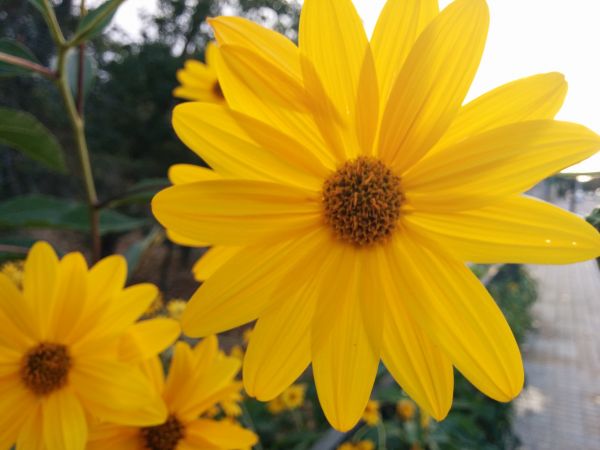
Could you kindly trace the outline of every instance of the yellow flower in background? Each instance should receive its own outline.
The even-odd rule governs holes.
[[[243,397],[241,393],[241,386],[240,384],[238,391],[231,392],[229,396],[220,402],[220,405],[223,412],[227,417],[234,418],[238,417],[242,415],[242,409],[240,404],[243,400]]]
[[[179,321],[180,320],[187,305],[187,301],[180,299],[171,299],[166,306],[167,314],[172,318]]]
[[[239,345],[235,345],[231,348],[230,353],[230,357],[234,357],[242,362],[245,354],[244,349]]]
[[[367,404],[363,413],[362,418],[368,426],[372,426],[376,425],[380,422],[381,418],[379,409],[380,405],[378,401],[373,400],[369,400]]]
[[[402,399],[397,402],[396,407],[396,411],[399,416],[404,420],[409,420],[413,418],[415,414],[416,410],[416,405],[410,400],[406,399]]]
[[[24,261],[10,261],[5,263],[0,266],[0,272],[6,276],[20,289],[22,288],[23,277]]]
[[[166,379],[159,358],[154,358],[144,364],[144,371],[153,384],[155,393],[163,398],[168,410],[168,418],[160,424],[150,427],[133,427],[105,424],[101,424],[92,429],[87,450],[104,450],[114,448],[131,450],[220,449],[237,449],[254,445],[258,439],[255,434],[227,420],[218,421],[202,417],[221,401],[230,398],[231,394],[240,390],[240,384],[234,380],[241,364],[236,359],[224,356],[218,349],[217,337],[212,336],[205,339],[192,350],[185,342],[177,342],[168,375]]]
[[[206,48],[205,53],[205,63],[195,60],[186,60],[184,68],[177,71],[177,79],[181,85],[174,89],[173,94],[176,97],[187,100],[218,103],[224,103],[225,101],[217,76],[215,65],[215,53],[219,51],[213,43],[209,43]]]
[[[375,445],[372,441],[366,440],[362,440],[357,443],[355,447],[356,450],[373,450],[375,449]]]
[[[464,262],[567,263],[593,258],[600,253],[600,235],[583,220],[556,207],[520,194],[542,179],[597,152],[600,137],[580,125],[552,120],[564,100],[567,84],[559,73],[542,74],[509,83],[463,105],[481,58],[488,28],[488,9],[484,0],[457,0],[440,13],[436,0],[388,0],[369,43],[351,0],[305,0],[301,15],[298,47],[283,36],[240,18],[222,17],[211,20],[219,46],[218,78],[228,105],[185,103],[175,109],[172,122],[180,139],[203,158],[213,170],[181,165],[170,168],[174,185],[153,198],[153,212],[171,235],[193,244],[214,246],[195,269],[205,281],[193,296],[182,318],[183,331],[192,336],[209,335],[258,319],[244,360],[243,375],[246,392],[264,402],[276,398],[312,363],[319,400],[330,423],[339,430],[351,429],[362,415],[370,396],[380,359],[411,398],[437,420],[445,417],[452,403],[454,365],[481,391],[496,400],[508,402],[521,392],[524,375],[519,348],[498,306]]]
[[[17,449],[44,448],[51,450],[84,450],[87,439],[89,422],[96,419],[117,423],[142,426],[152,425],[163,422],[167,415],[164,403],[137,367],[124,361],[137,362],[161,350],[172,342],[178,333],[178,327],[152,321],[134,323],[152,301],[157,291],[153,285],[141,284],[125,288],[126,266],[124,258],[117,256],[107,257],[89,269],[81,253],[69,253],[60,261],[51,247],[45,242],[38,242],[31,249],[24,265],[23,287],[20,291],[6,275],[0,274],[0,411],[0,448],[5,449],[16,443]],[[150,341],[136,339],[147,334],[152,335]]]
[[[274,399],[268,402],[267,405],[267,410],[272,414],[276,415],[286,411],[286,407],[280,395]]]
[[[292,410],[301,407],[304,403],[306,391],[306,384],[294,384],[283,391],[280,396],[283,403],[288,410]]]
[[[346,442],[337,447],[337,450],[356,450],[356,449],[355,445],[349,442]]]

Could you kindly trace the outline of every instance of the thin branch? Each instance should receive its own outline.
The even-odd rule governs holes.
[[[48,68],[39,64],[33,62],[16,56],[11,55],[6,53],[0,52],[0,61],[1,61],[36,72],[52,80],[57,80],[57,74]]]
[[[81,43],[79,46],[78,63],[77,95],[76,100],[77,111],[80,117],[83,117],[84,97],[84,91],[85,51],[85,43]],[[80,20],[84,18],[86,14],[85,0],[81,0],[80,11]]]

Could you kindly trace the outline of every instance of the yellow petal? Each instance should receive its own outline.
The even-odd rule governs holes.
[[[452,124],[445,133],[432,152],[449,146],[470,137],[501,126],[523,121],[553,119],[563,102],[567,92],[567,84],[562,74],[556,73],[550,73],[532,76],[511,82],[495,89],[477,98],[463,107]]]
[[[539,120],[507,125],[470,138],[425,158],[404,175],[403,182],[408,201],[417,209],[435,211],[459,211],[484,206],[510,195],[524,192],[542,179],[564,168],[574,164],[594,154],[600,147],[600,136],[580,125],[548,120]]]
[[[4,411],[0,418],[0,448],[5,449],[9,449],[15,443],[20,432],[24,426],[27,426],[28,418],[37,414],[38,405],[38,401],[24,386],[19,377],[12,377],[0,379],[0,411]],[[41,424],[40,423],[38,429],[41,435]]]
[[[108,359],[88,357],[79,357],[70,374],[70,382],[85,406],[93,415],[102,420],[118,424],[143,426],[163,423],[167,417],[167,410],[159,394],[153,390],[149,382],[139,370],[127,364],[115,362]]]
[[[244,73],[243,81],[249,89],[262,97],[267,102],[273,102],[287,109],[305,112],[310,112],[309,94],[304,87],[300,73],[282,70],[281,66],[267,57],[246,47],[226,44],[220,46],[220,55],[233,72]]]
[[[317,297],[316,287],[320,279],[321,264],[328,256],[329,243],[327,235],[324,233],[305,245],[305,257],[289,265],[288,274],[281,280],[273,293],[274,297],[273,305],[261,314],[253,330],[247,352],[244,359],[243,378],[245,388],[248,394],[262,401],[270,401],[296,380],[309,364],[311,359],[310,334]]]
[[[276,103],[264,101],[254,90],[249,88],[242,74],[232,71],[217,52],[216,64],[220,83],[228,103],[231,108],[270,125],[302,143],[322,161],[327,164],[335,165],[319,132],[318,127],[312,115],[295,110],[291,110]],[[214,28],[216,37],[220,44],[227,44],[244,46],[258,53],[275,65],[279,65],[280,69],[289,73],[301,74],[299,52],[297,48],[291,41],[280,34],[244,19],[232,17],[219,17],[209,21]]]
[[[207,247],[210,245],[204,241],[199,240],[190,238],[182,235],[172,230],[166,230],[166,234],[169,240],[179,245],[193,247]]]
[[[44,442],[43,427],[43,417],[41,404],[38,404],[33,411],[28,411],[27,418],[20,431],[16,445],[19,450],[47,450]]]
[[[84,450],[87,439],[87,423],[83,409],[79,401],[70,389],[62,389],[53,393],[45,398],[43,404],[43,431],[45,444],[48,450],[63,450],[67,449],[80,450]]]
[[[192,239],[203,240],[214,244],[241,245],[256,242],[275,242],[295,237],[319,226],[321,221],[321,208],[318,194],[285,185],[265,182],[245,180],[216,180],[175,186],[159,192],[152,201],[153,213],[162,225]]]
[[[269,304],[271,300],[271,294],[279,282],[289,271],[289,266],[307,255],[307,243],[311,242],[313,235],[304,238],[272,246],[248,247],[243,249],[226,263],[195,292],[187,306],[182,318],[182,326],[184,333],[190,336],[204,336],[236,327],[256,319]],[[247,270],[252,266],[252,271]]]
[[[350,0],[306,0],[301,13],[299,35],[299,46],[301,51],[313,65],[325,89],[326,96],[336,105],[338,114],[349,124],[350,128],[358,133],[360,147],[364,153],[371,153],[371,149],[378,117],[378,93],[375,67],[369,44],[360,18]],[[349,158],[357,156],[360,148],[346,139],[346,153]]]
[[[127,263],[124,257],[117,255],[112,255],[101,260],[90,269],[88,281],[88,295],[93,298],[96,303],[102,303],[107,301],[111,297],[118,294],[124,288],[127,277]]]
[[[208,250],[193,266],[192,271],[196,280],[200,281],[204,281],[214,274],[220,267],[240,251],[240,247],[216,246]]]
[[[253,446],[258,440],[257,436],[252,432],[241,427],[224,421],[219,422],[211,420],[202,419],[198,419],[186,425],[186,439],[189,443],[198,445],[198,448],[204,448],[205,443],[207,442],[220,448],[227,449],[233,449]]]
[[[74,331],[76,330],[78,323],[82,320],[84,311],[88,307],[87,302],[87,264],[81,253],[69,253],[59,262],[55,294],[52,301],[49,331],[49,338],[54,340],[71,342],[75,338]]]
[[[40,336],[39,332],[36,328],[33,320],[31,320],[31,311],[28,304],[21,293],[10,279],[2,273],[0,273],[0,324],[2,331],[0,334],[0,342],[9,348],[26,349],[32,345],[34,338]]]
[[[160,357],[156,356],[142,362],[140,365],[141,370],[152,385],[155,391],[161,393],[163,392],[165,379],[164,378],[164,372],[162,364]]]
[[[332,249],[332,256],[323,268],[323,281],[314,321],[312,335],[312,351],[313,369],[319,400],[326,417],[332,426],[339,431],[346,431],[352,428],[361,418],[370,396],[380,359],[380,349],[373,346],[362,315],[360,297],[365,294],[359,290],[360,271],[360,261],[355,249],[348,246],[339,246]]]
[[[453,367],[450,360],[429,338],[420,328],[410,316],[405,305],[404,293],[389,270],[385,261],[379,267],[380,281],[386,291],[385,302],[385,310],[386,314],[383,338],[382,357],[384,363],[397,382],[416,403],[437,420],[442,420],[447,414],[451,406],[453,397]]]
[[[431,238],[438,240],[443,246],[450,249],[464,261],[483,263],[505,262],[513,263],[566,264],[591,259],[600,255],[600,235],[596,229],[579,217],[554,206],[536,199],[524,197],[512,197],[484,208],[461,212],[441,213],[417,213],[406,216],[405,223],[417,232],[430,234]]]
[[[0,346],[0,379],[6,377],[13,375],[17,375],[21,368],[22,360],[23,356],[21,351],[18,351],[4,346]]]
[[[241,124],[245,124],[252,128],[259,128],[255,131],[265,138],[272,133],[293,144],[293,140],[270,126],[239,113],[235,114],[225,106],[192,102],[182,104],[176,107],[173,114],[173,126],[180,139],[221,175],[231,177],[275,181],[294,184],[318,190],[323,181],[305,169],[309,162],[298,168],[298,162],[310,161],[310,153],[306,156],[304,147],[299,144],[291,146],[282,145],[277,139],[262,140],[260,146],[251,138]],[[318,167],[320,163],[312,163]]]
[[[39,241],[31,249],[26,260],[24,269],[23,290],[23,294],[31,306],[31,310],[35,318],[35,324],[40,336],[46,336],[48,328],[48,321],[50,314],[52,303],[48,300],[53,298],[56,281],[58,265],[58,259],[52,247],[47,242]]]
[[[176,164],[169,167],[168,174],[169,180],[174,184],[183,184],[209,180],[221,179],[222,177],[213,170],[208,168],[189,164]]]
[[[471,84],[480,61],[484,46],[489,22],[487,5],[484,0],[457,0],[452,3],[430,23],[417,40],[402,69],[395,80],[382,118],[380,138],[378,148],[382,158],[401,172],[415,163],[437,142],[455,117]]]
[[[176,320],[165,318],[155,318],[138,322],[129,327],[127,331],[120,341],[119,356],[121,361],[132,363],[151,358],[163,351],[173,343],[177,339],[180,334],[180,328],[179,324]]]
[[[394,251],[389,254],[389,266],[411,316],[436,344],[445,351],[459,371],[482,392],[496,400],[506,402],[511,400],[519,394],[523,386],[524,372],[520,353],[513,335],[501,311],[480,282],[465,265],[449,256],[440,247],[409,232],[405,227],[396,233],[394,240]]]
[[[439,11],[437,0],[388,0],[379,16],[371,41],[372,48],[376,66],[380,92],[381,106],[386,104],[393,83],[402,67],[416,40],[425,27],[433,20]]]
[[[89,439],[85,450],[144,450],[143,442],[140,438],[140,432],[139,428],[114,425],[104,423],[91,427]]]

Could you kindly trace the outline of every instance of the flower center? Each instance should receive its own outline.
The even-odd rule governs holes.
[[[25,385],[34,393],[39,396],[43,396],[61,388],[67,383],[69,371],[72,365],[72,361],[66,346],[59,344],[43,342],[29,351],[23,358],[21,369],[21,378]]]
[[[142,428],[141,433],[146,449],[151,450],[174,450],[177,446],[178,442],[183,438],[185,429],[183,425],[174,415],[170,415],[165,423],[157,426]]]
[[[396,175],[384,164],[375,158],[362,156],[354,160],[347,162],[324,182],[322,194],[325,219],[339,239],[357,246],[364,246],[374,244],[382,241],[391,235],[401,214],[401,208],[404,197],[400,185],[400,177]]]

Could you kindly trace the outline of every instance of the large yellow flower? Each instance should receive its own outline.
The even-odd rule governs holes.
[[[342,431],[356,424],[368,402],[380,358],[406,392],[431,415],[441,420],[451,407],[454,365],[480,390],[498,401],[509,401],[521,391],[524,374],[518,346],[498,306],[463,262],[566,263],[592,258],[600,253],[599,234],[580,219],[553,206],[520,194],[543,178],[593,154],[600,146],[600,137],[579,125],[552,120],[564,98],[567,84],[559,73],[539,75],[506,84],[466,105],[462,105],[481,58],[488,27],[488,9],[484,0],[457,0],[439,14],[436,0],[388,0],[369,43],[351,0],[306,0],[301,14],[298,48],[283,36],[239,18],[221,17],[211,21],[220,47],[217,68],[228,106],[188,103],[175,108],[173,123],[178,136],[213,168],[214,172],[182,165],[174,169],[178,184],[159,193],[152,202],[155,215],[171,234],[190,242],[217,244],[217,254],[230,253],[221,267],[207,267],[210,276],[193,296],[182,319],[183,331],[193,336],[211,334],[258,319],[243,364],[246,392],[264,401],[274,398],[312,363],[320,402],[331,424]]]
[[[137,367],[124,361],[139,361],[156,353],[172,342],[178,334],[177,322],[147,321],[134,325],[134,321],[141,315],[156,295],[156,288],[151,285],[137,285],[124,289],[126,265],[122,257],[115,256],[104,259],[89,270],[81,253],[72,253],[59,260],[49,244],[40,241],[32,248],[25,263],[22,292],[4,274],[0,274],[0,408],[0,449],[6,449],[16,442],[18,449],[76,450],[85,448],[90,418],[132,425],[150,425],[163,422],[167,413],[163,402]]]
[[[213,43],[209,43],[206,48],[205,53],[205,63],[195,60],[186,60],[184,68],[177,71],[177,78],[181,86],[174,88],[173,95],[176,97],[188,100],[207,102],[221,103],[225,102],[214,65],[215,55],[218,51]]]
[[[104,450],[113,448],[127,450],[214,450],[237,449],[254,445],[258,439],[255,434],[228,421],[217,421],[199,417],[213,406],[239,392],[241,385],[233,379],[241,366],[237,359],[225,356],[219,351],[216,337],[211,336],[191,350],[187,343],[177,342],[168,377],[165,382],[162,366],[158,358],[150,359],[144,366],[145,373],[152,382],[157,393],[163,397],[168,409],[168,418],[162,424],[150,427],[133,427],[105,424],[99,425],[92,430],[87,450]]]

